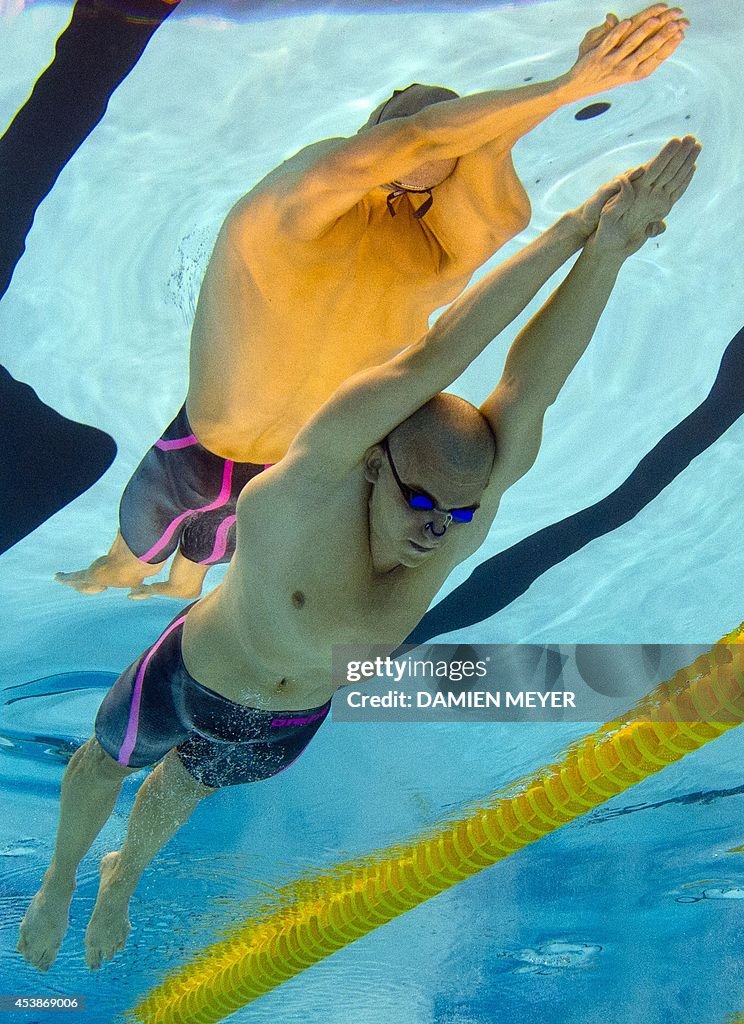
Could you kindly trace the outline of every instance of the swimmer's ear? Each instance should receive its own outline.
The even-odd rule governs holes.
[[[377,444],[370,447],[365,453],[364,459],[365,479],[371,483],[375,483],[379,477],[380,471],[385,457],[383,449],[381,445]]]

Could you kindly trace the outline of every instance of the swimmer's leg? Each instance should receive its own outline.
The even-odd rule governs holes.
[[[161,571],[163,563],[151,564],[140,560],[129,548],[118,531],[113,545],[107,554],[96,559],[87,569],[71,572],[59,572],[55,574],[55,580],[84,594],[100,593],[109,587],[131,588],[140,585],[145,577],[154,575]]]
[[[201,799],[217,791],[197,781],[184,767],[175,749],[172,749],[148,776],[139,790],[130,816],[126,839],[120,850],[104,855],[100,865],[100,884],[97,899],[85,936],[87,965],[93,971],[124,947],[131,927],[128,916],[129,902],[143,872],[152,859],[168,840],[187,820]]]
[[[198,598],[202,591],[203,582],[209,569],[209,565],[196,563],[185,557],[179,549],[175,555],[171,565],[169,576],[166,581],[149,584],[141,582],[132,588],[128,597],[137,600],[159,595],[177,598]]]
[[[76,884],[77,867],[113,811],[124,777],[140,769],[121,766],[105,752],[95,738],[91,738],[72,756],[62,779],[59,823],[54,853],[41,887],[34,897],[20,927],[17,948],[24,958],[42,971],[48,970],[54,960],[68,926],[69,907]]]

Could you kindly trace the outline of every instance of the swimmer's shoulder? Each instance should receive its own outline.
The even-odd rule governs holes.
[[[237,202],[228,215],[228,222],[252,217],[264,212],[270,212],[276,203],[281,204],[282,199],[295,198],[297,189],[301,187],[303,175],[310,171],[326,157],[344,146],[349,141],[344,137],[336,137],[318,141],[303,148],[273,169],[261,179]]]
[[[226,245],[235,252],[250,257],[259,252],[262,261],[266,262],[272,251],[282,253],[282,249],[275,244],[278,238],[297,241],[289,227],[292,209],[303,202],[303,194],[310,194],[320,172],[314,173],[315,167],[349,140],[343,138],[331,138],[309,145],[272,170],[237,201],[225,218],[218,241],[218,249]],[[266,246],[270,240],[272,247]]]
[[[353,486],[354,479],[362,470],[361,463],[356,472],[339,472],[333,465],[312,453],[301,452],[294,446],[283,459],[251,480],[242,491],[237,504],[238,520],[256,517],[279,524],[286,512],[288,522],[297,524],[297,516],[304,519],[325,507],[346,487]]]

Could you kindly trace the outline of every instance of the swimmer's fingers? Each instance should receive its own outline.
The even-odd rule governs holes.
[[[622,49],[621,64],[633,69],[635,78],[639,79],[648,75],[674,52],[684,39],[685,27],[682,23],[675,22],[658,29],[644,40],[639,38],[637,43],[633,42],[635,35],[640,36],[640,32],[631,37]],[[627,48],[632,45],[632,49]]]
[[[681,185],[683,181],[688,181],[696,166],[696,162],[702,148],[700,144],[695,142],[692,147],[685,152],[683,158],[675,161],[667,166],[665,180],[665,186],[671,190],[675,190]]]
[[[635,78],[638,80],[648,77],[665,61],[672,55],[685,38],[684,30],[680,30],[665,41],[663,45],[647,56],[641,58],[635,68]]]
[[[644,184],[648,186],[662,185],[673,178],[679,169],[693,153],[696,155],[700,150],[700,145],[694,136],[686,136],[682,139],[678,138],[670,139],[662,148],[657,155],[645,165]]]
[[[657,32],[669,22],[679,17],[679,13],[671,13],[666,5],[655,5],[632,17],[624,19],[615,25],[613,29],[608,33],[597,48],[603,55],[612,55],[621,59],[631,52],[651,34]],[[680,11],[675,8],[674,12]]]
[[[619,20],[616,15],[612,13],[608,13],[605,20],[601,25],[591,29],[585,35],[579,48],[579,57],[583,56],[591,50],[597,47],[609,32],[619,24]]]
[[[677,202],[688,188],[697,169],[694,163],[679,180],[675,181],[674,185],[670,190],[670,198],[673,205]]]
[[[662,14],[655,14],[656,8],[649,8],[637,25],[633,19],[623,21],[605,37],[596,50],[603,60],[613,65],[618,73],[622,72],[624,81],[639,80],[648,76],[675,51],[684,38],[684,32],[689,24],[688,20],[680,17],[682,11],[678,8],[662,9]]]
[[[619,45],[628,40],[631,35],[645,28],[647,32],[656,30],[668,23],[680,20],[683,14],[681,7],[671,7],[662,3],[653,5],[624,20],[625,27],[617,41]]]
[[[661,149],[645,166],[645,176],[647,181],[655,182],[671,160],[674,154],[678,152],[680,146],[683,140],[676,138],[671,138]]]
[[[659,18],[652,18],[629,35],[616,49],[615,53],[618,59],[623,60],[633,59],[637,62],[649,56],[665,44],[668,39],[683,31],[680,22]]]
[[[683,37],[688,21],[682,17],[681,8],[670,8],[665,4],[657,4],[650,7],[631,18],[618,22],[616,16],[608,14],[604,24],[589,32],[581,45],[577,62],[571,70],[569,79],[578,99],[646,77],[678,46]]]
[[[670,9],[668,4],[664,2],[658,2],[645,8],[633,15],[628,20],[635,25],[651,17],[656,17],[665,13],[671,10],[682,10],[679,8]]]
[[[689,183],[689,178],[694,170],[697,158],[701,150],[700,144],[691,138],[688,140],[684,140],[682,145],[669,161],[657,179],[657,185],[670,193],[685,183]]]

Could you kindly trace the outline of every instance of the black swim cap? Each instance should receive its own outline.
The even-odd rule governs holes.
[[[413,83],[402,89],[393,91],[392,95],[377,109],[377,115],[372,123],[379,124],[384,121],[400,117],[411,116],[427,106],[460,97],[458,93],[445,87],[418,83]],[[399,97],[405,98],[399,101]]]

